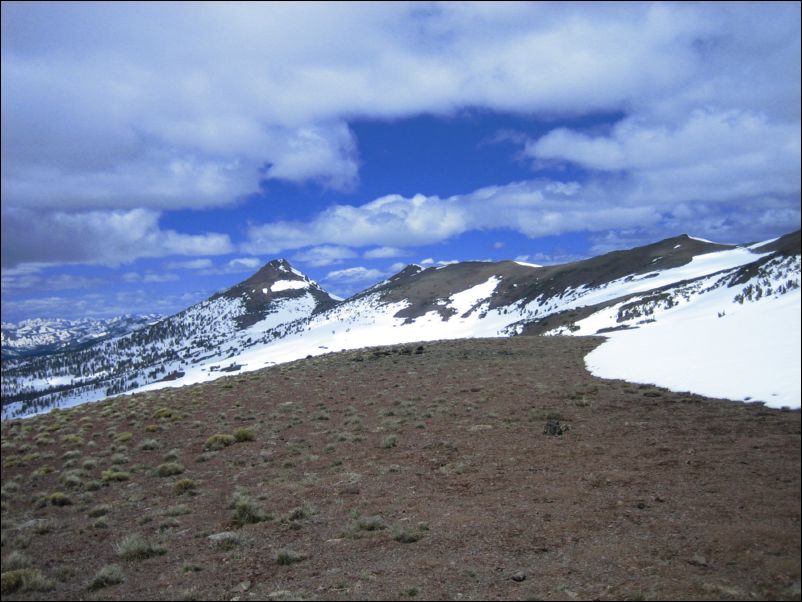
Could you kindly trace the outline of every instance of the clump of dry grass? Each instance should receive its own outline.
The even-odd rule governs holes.
[[[106,482],[119,481],[126,481],[130,479],[130,473],[122,471],[118,471],[114,469],[110,469],[108,470],[102,471],[101,476],[102,481]]]
[[[185,493],[189,493],[194,492],[196,488],[196,484],[194,480],[186,478],[177,481],[174,485],[174,493],[177,495],[181,495]]]
[[[94,591],[100,589],[113,585],[118,584],[124,581],[124,574],[121,568],[117,565],[112,564],[102,567],[95,575],[87,587],[90,591]]]
[[[164,554],[166,551],[164,547],[154,544],[139,533],[133,533],[126,536],[114,546],[117,556],[124,560],[142,560],[150,557]]]
[[[160,477],[165,477],[177,475],[183,473],[185,469],[183,465],[173,462],[168,462],[158,466],[156,469],[156,474]]]
[[[63,493],[58,491],[49,495],[47,499],[52,505],[57,506],[66,506],[72,504],[72,500],[67,496]]]
[[[282,549],[277,552],[275,558],[277,564],[282,565],[288,565],[299,562],[305,559],[304,555],[289,549]]]
[[[233,436],[237,442],[244,442],[251,441],[255,440],[255,433],[250,429],[244,428],[236,430]]]
[[[252,524],[261,522],[272,519],[272,516],[267,513],[251,499],[248,495],[243,492],[238,492],[234,497],[232,503],[233,513],[233,517],[232,521],[235,526],[241,527],[246,524]]]
[[[27,568],[3,572],[0,578],[0,593],[7,595],[19,591],[30,591],[43,592],[52,590],[54,586],[53,582],[49,579],[38,569]]]
[[[234,436],[226,434],[215,434],[207,439],[204,446],[204,449],[211,450],[219,450],[231,445],[236,441]]]
[[[108,504],[100,504],[93,507],[87,512],[87,516],[91,518],[97,518],[105,515],[111,512],[112,507]]]

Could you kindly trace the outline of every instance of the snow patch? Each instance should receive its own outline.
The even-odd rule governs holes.
[[[765,402],[769,407],[800,408],[800,381],[799,374],[802,325],[800,321],[800,293],[799,289],[778,298],[770,298],[741,306],[737,312],[729,312],[723,316],[704,311],[687,312],[679,319],[663,319],[637,329],[610,333],[608,341],[586,356],[586,364],[590,372],[598,377],[622,379],[634,382],[651,383],[677,391],[689,390],[704,395],[743,401],[752,399]]]
[[[542,265],[531,263],[516,260],[515,263],[522,266],[535,268],[539,268],[543,267]]]
[[[690,239],[706,243],[713,244],[722,244],[720,243],[716,243],[710,240],[702,238],[689,235],[687,235]]]
[[[452,295],[449,299],[449,307],[456,310],[458,316],[461,316],[469,311],[481,301],[487,300],[495,290],[501,280],[498,276],[491,276],[486,282],[479,284],[461,292]]]
[[[273,292],[278,292],[286,290],[300,289],[309,287],[309,283],[305,281],[291,280],[282,280],[276,282],[271,286],[270,290]]]

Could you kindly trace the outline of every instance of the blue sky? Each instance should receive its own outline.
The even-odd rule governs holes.
[[[285,257],[332,292],[346,297],[412,263],[517,258],[541,264],[561,263],[686,232],[724,242],[756,241],[800,228],[800,8],[798,3],[626,4],[513,3],[197,4],[2,3],[2,317],[5,322],[35,317],[98,317],[130,312],[170,314],[246,277],[271,258]]]

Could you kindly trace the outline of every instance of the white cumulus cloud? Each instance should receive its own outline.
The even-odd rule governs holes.
[[[2,213],[2,263],[5,268],[29,263],[89,263],[112,265],[129,262],[138,258],[171,255],[229,254],[233,249],[229,236],[220,234],[185,234],[159,228],[159,212],[143,209],[109,211],[61,212],[37,212],[27,209],[10,208]]]
[[[320,267],[339,264],[348,259],[352,259],[358,257],[357,253],[347,247],[331,245],[323,245],[321,246],[313,247],[293,255],[293,260],[312,267]]]

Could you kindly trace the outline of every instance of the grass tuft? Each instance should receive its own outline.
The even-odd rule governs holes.
[[[40,570],[36,569],[20,569],[4,572],[0,576],[0,593],[6,595],[18,591],[32,591],[43,592],[51,590],[54,588],[53,582],[42,574]]]
[[[166,551],[163,547],[153,544],[142,535],[137,533],[133,533],[125,537],[119,542],[114,547],[117,556],[124,560],[142,560],[151,557],[164,554]]]
[[[299,562],[305,559],[305,556],[289,549],[282,549],[277,552],[275,558],[277,564],[282,565],[288,565]]]
[[[177,495],[181,495],[188,492],[193,492],[196,488],[196,484],[194,480],[186,478],[177,481],[174,485],[174,493]]]
[[[184,466],[178,463],[173,462],[169,462],[159,465],[156,469],[156,474],[160,477],[165,477],[172,476],[180,474],[184,472]]]
[[[118,471],[114,469],[110,469],[108,470],[102,471],[101,476],[102,481],[106,482],[119,481],[126,481],[130,479],[130,473],[121,471]]]
[[[241,493],[236,493],[232,502],[233,512],[233,516],[232,523],[238,527],[242,527],[246,524],[253,524],[269,520],[272,518],[259,506],[253,502],[247,494]]]
[[[88,586],[89,591],[93,591],[113,585],[118,584],[124,581],[124,575],[122,569],[117,565],[112,565],[103,566],[95,575]]]
[[[93,507],[87,512],[87,516],[91,518],[96,518],[107,515],[112,509],[109,504],[100,504]]]
[[[207,439],[204,446],[204,449],[209,450],[220,450],[231,445],[236,441],[234,436],[226,434],[215,434]]]
[[[255,440],[255,434],[252,430],[245,428],[241,428],[234,432],[234,437],[237,442],[246,442]]]
[[[10,571],[28,568],[31,566],[32,562],[30,558],[24,554],[18,551],[12,551],[2,562],[2,566],[6,571]]]
[[[72,503],[71,499],[62,492],[55,492],[48,496],[48,500],[52,505],[57,506],[64,506],[71,505]]]

